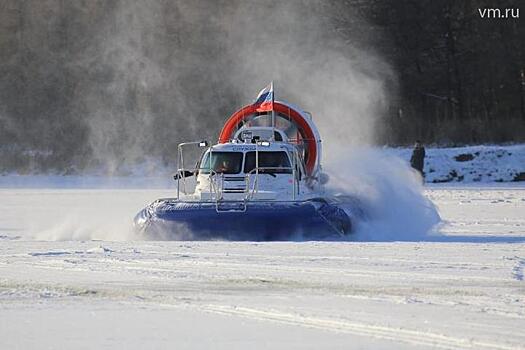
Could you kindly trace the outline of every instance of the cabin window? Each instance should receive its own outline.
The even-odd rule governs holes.
[[[217,173],[230,174],[238,174],[241,170],[242,166],[243,152],[207,152],[204,156],[204,158],[201,164],[201,173],[205,174],[209,174],[209,169],[211,169]]]
[[[258,173],[282,173],[291,174],[292,171],[289,158],[286,151],[277,151],[273,152],[267,151],[258,151],[259,159],[258,164],[259,168],[270,168],[268,169],[260,169]],[[256,163],[255,156],[257,152],[247,152],[245,157],[244,172],[248,173],[254,169],[255,169]]]

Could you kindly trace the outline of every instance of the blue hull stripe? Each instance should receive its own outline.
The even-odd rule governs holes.
[[[144,232],[165,237],[172,231],[175,237],[178,230],[188,230],[199,239],[257,240],[283,240],[307,238],[317,239],[332,235],[336,236],[349,233],[351,224],[348,216],[340,209],[324,202],[316,202],[248,203],[245,212],[238,211],[244,206],[241,202],[221,203],[219,208],[222,212],[217,212],[215,203],[202,203],[180,202],[166,200],[160,203],[150,205],[138,214],[135,220],[135,225]]]

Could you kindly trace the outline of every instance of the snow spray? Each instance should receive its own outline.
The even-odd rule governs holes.
[[[348,239],[360,241],[403,241],[424,240],[433,230],[440,221],[440,217],[437,209],[431,201],[424,196],[421,179],[417,173],[410,168],[406,162],[379,149],[367,148],[339,151],[331,156],[325,167],[330,177],[329,192],[335,195],[346,195],[356,200],[357,206],[347,208],[352,216],[358,215],[354,223],[355,232]]]

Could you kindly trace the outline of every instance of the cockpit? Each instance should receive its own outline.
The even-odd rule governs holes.
[[[210,169],[217,173],[228,174],[236,174],[243,173],[245,174],[254,173],[257,166],[259,173],[284,174],[292,174],[292,165],[289,157],[286,151],[256,151],[240,152],[208,151],[203,156],[200,166],[201,173],[206,174],[210,174]],[[256,153],[258,153],[258,161],[256,158]]]

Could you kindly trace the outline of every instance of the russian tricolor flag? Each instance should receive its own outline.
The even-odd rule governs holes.
[[[254,105],[256,105],[256,111],[259,112],[273,111],[274,95],[273,82],[271,82],[268,86],[261,90],[257,97],[255,103],[254,101]]]

